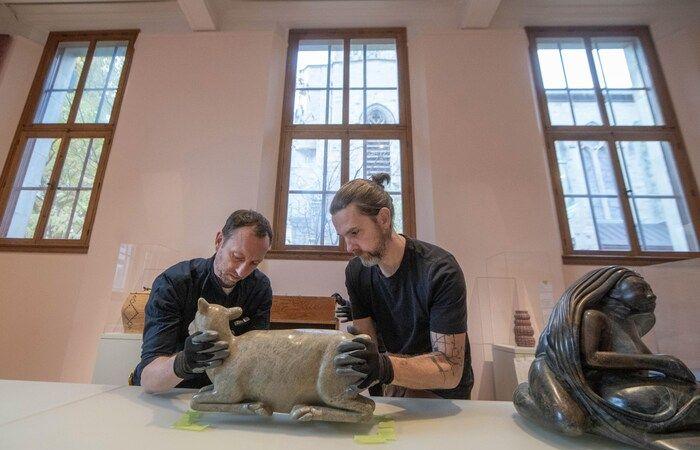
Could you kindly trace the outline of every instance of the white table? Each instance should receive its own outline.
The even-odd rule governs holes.
[[[5,400],[9,394],[15,402],[33,404],[34,413],[0,424],[0,450],[23,449],[119,449],[228,449],[330,449],[334,450],[363,448],[352,440],[354,434],[365,434],[372,431],[370,425],[314,422],[310,423],[294,423],[285,415],[276,414],[271,418],[234,416],[220,413],[206,413],[200,421],[212,427],[201,432],[180,431],[170,427],[187,409],[192,390],[175,390],[169,394],[155,396],[146,394],[138,387],[95,386],[101,392],[86,396],[84,392],[72,392],[73,400],[59,405],[42,402],[45,396],[67,398],[71,386],[57,383],[14,382],[0,383],[0,413],[4,417],[18,407]],[[510,402],[499,402],[377,398],[377,414],[391,414],[396,421],[397,440],[374,448],[399,449],[505,449],[509,450],[550,449],[631,449],[605,439],[592,436],[569,438],[534,427],[520,418]],[[21,391],[23,399],[12,393]],[[34,390],[40,384],[44,390]]]

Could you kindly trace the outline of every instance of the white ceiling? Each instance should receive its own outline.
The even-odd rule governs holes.
[[[19,34],[42,43],[48,32],[64,30],[138,28],[144,33],[183,33],[196,31],[231,30],[246,28],[283,29],[297,27],[391,26],[407,26],[410,30],[431,28],[440,29],[489,28],[516,27],[526,25],[588,25],[664,23],[669,28],[695,20],[700,21],[700,0],[147,0],[0,0],[0,33]]]

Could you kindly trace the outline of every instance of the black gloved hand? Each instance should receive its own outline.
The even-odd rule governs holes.
[[[351,341],[342,342],[337,349],[338,353],[334,358],[334,365],[336,369],[336,374],[341,375],[356,375],[360,377],[360,382],[356,386],[357,390],[363,390],[378,383],[389,384],[393,381],[394,376],[393,367],[387,353],[379,352],[377,344],[373,342],[369,336],[365,335],[359,335]]]
[[[341,323],[345,323],[353,320],[352,315],[351,305],[349,301],[344,299],[339,293],[335,293],[331,295],[334,298],[337,305],[335,311],[335,315]]]
[[[194,333],[186,338],[183,350],[176,354],[173,367],[176,376],[183,379],[190,379],[205,371],[205,369],[216,367],[222,364],[223,360],[229,356],[228,343],[224,341],[218,341],[218,332],[210,330],[205,330]]]

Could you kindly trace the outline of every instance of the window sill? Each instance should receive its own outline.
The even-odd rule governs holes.
[[[0,242],[0,252],[18,252],[41,253],[77,253],[84,254],[88,252],[89,245],[80,243],[76,244],[60,243],[39,243],[41,244],[29,243]]]
[[[288,260],[320,260],[343,261],[348,261],[353,257],[350,253],[326,250],[316,250],[318,249],[308,250],[291,249],[275,250],[273,249],[268,252],[265,259]]]
[[[694,252],[692,253],[673,253],[637,255],[595,254],[571,254],[562,256],[563,265],[619,265],[640,266],[660,264],[670,262],[691,259],[700,257],[700,252]]]

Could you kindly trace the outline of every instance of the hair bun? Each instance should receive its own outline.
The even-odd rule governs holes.
[[[370,180],[378,185],[383,188],[390,182],[391,178],[389,174],[387,173],[377,173],[370,176]]]

